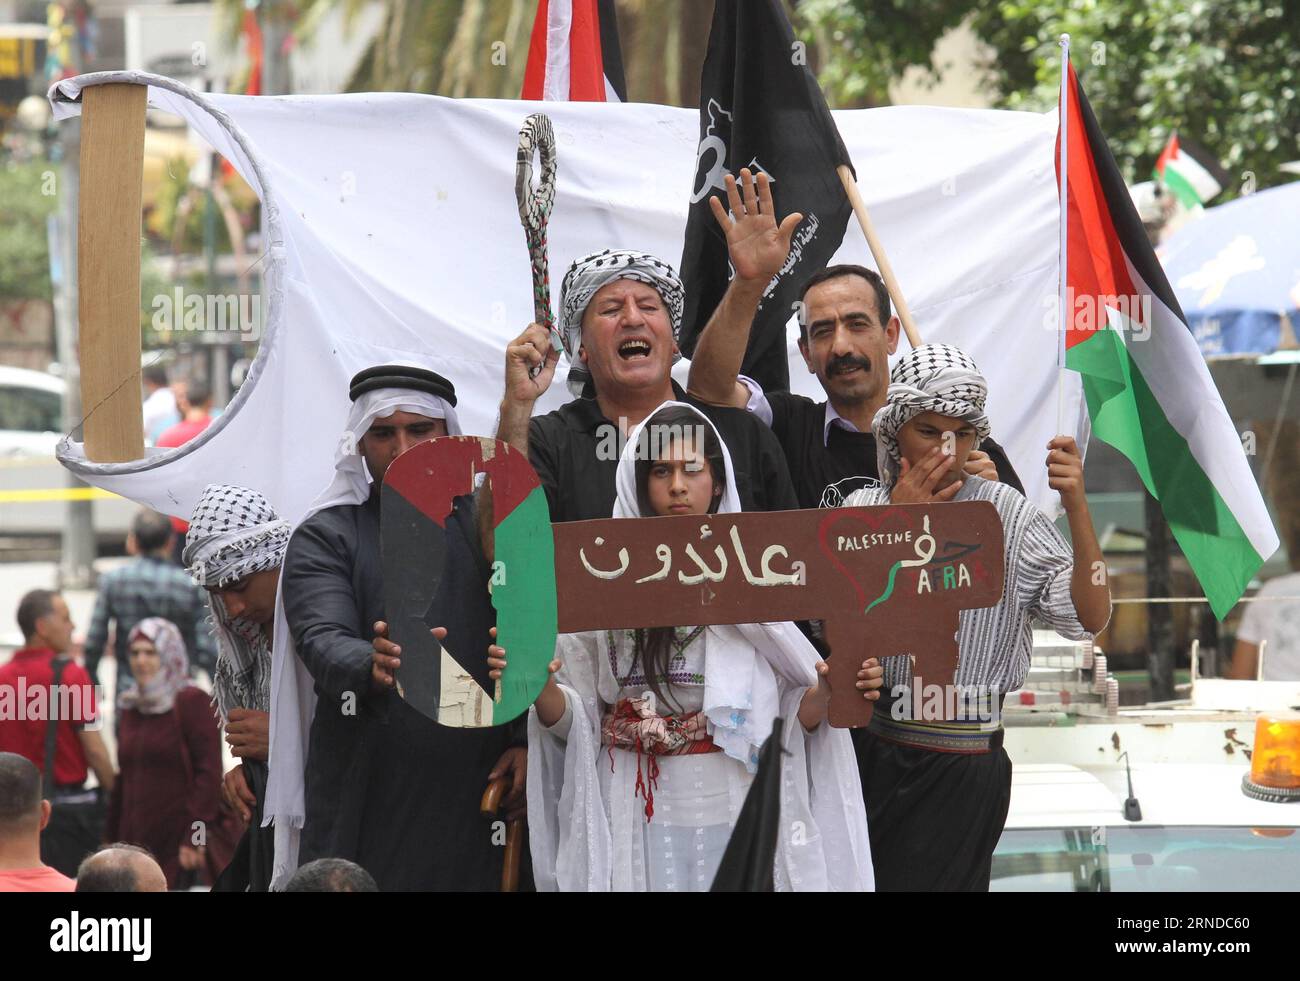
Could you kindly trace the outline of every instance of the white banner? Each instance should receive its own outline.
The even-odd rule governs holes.
[[[501,395],[505,346],[533,316],[529,262],[514,195],[516,132],[528,113],[543,110],[554,120],[558,159],[557,199],[549,227],[553,301],[571,259],[599,248],[638,248],[679,261],[699,127],[695,111],[653,105],[462,100],[402,94],[283,97],[201,96],[168,79],[131,71],[87,75],[58,84],[51,94],[58,117],[77,114],[82,86],[123,81],[149,85],[149,105],[181,115],[240,170],[264,201],[265,329],[252,373],[225,413],[195,441],[130,464],[90,465],[80,444],[64,440],[58,458],[88,482],[174,515],[187,517],[205,484],[219,480],[261,490],[288,520],[297,520],[329,479],[348,407],[347,382],[361,368],[396,359],[415,359],[454,380],[465,432],[493,435]],[[989,379],[993,436],[1006,447],[1033,501],[1054,510],[1043,464],[1057,419],[1056,339],[1058,207],[1053,158],[1056,114],[908,107],[835,112],[863,194],[925,340],[952,343],[969,352]],[[1076,375],[1065,373],[1066,423],[1082,438],[1085,416]],[[836,260],[873,265],[862,234],[853,220]],[[822,394],[790,338],[793,388],[820,400]],[[568,396],[561,372],[537,411],[553,409]]]

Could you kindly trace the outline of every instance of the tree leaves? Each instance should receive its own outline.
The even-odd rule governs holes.
[[[1300,5],[1269,0],[1099,0],[1059,9],[1013,0],[992,3],[963,0],[930,0],[906,5],[889,0],[804,0],[797,9],[804,35],[817,42],[822,83],[832,106],[877,105],[888,101],[888,84],[912,64],[933,71],[930,59],[934,43],[947,30],[965,21],[998,55],[988,67],[988,88],[998,106],[1044,112],[1056,106],[1059,89],[1059,34],[1071,34],[1073,61],[1113,151],[1130,180],[1145,180],[1172,130],[1202,143],[1241,183],[1226,189],[1219,202],[1239,195],[1252,173],[1260,189],[1290,179],[1278,165],[1300,158],[1300,107],[1294,95],[1300,72]]]

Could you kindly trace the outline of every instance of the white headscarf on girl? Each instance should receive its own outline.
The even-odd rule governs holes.
[[[714,743],[727,755],[755,770],[758,751],[782,708],[776,676],[786,680],[783,768],[794,758],[806,761],[806,779],[794,779],[782,771],[782,821],[785,828],[803,824],[805,836],[780,835],[775,873],[778,887],[811,890],[858,891],[875,888],[866,817],[856,759],[847,729],[834,729],[826,722],[806,733],[796,714],[804,689],[818,685],[816,666],[822,658],[792,622],[708,626],[705,630],[705,681],[702,711]],[[632,431],[618,463],[614,517],[641,517],[635,470],[641,432],[664,408],[687,408],[717,436],[725,468],[725,487],[716,513],[739,513],[742,509],[729,450],[711,420],[692,405],[669,401],[660,406]]]
[[[284,611],[282,572],[276,600],[273,652],[268,786],[262,826],[273,824],[276,830],[272,888],[279,890],[297,868],[300,834],[305,822],[305,771],[307,751],[316,702],[313,677],[298,657]],[[401,411],[445,420],[449,436],[463,434],[453,406],[445,399],[416,389],[380,388],[362,394],[354,402],[336,453],[335,475],[326,490],[313,502],[302,521],[331,506],[363,504],[369,497],[373,480],[358,445],[374,421]]]
[[[709,733],[721,751],[745,764],[751,773],[756,770],[759,750],[780,711],[776,677],[777,672],[791,684],[810,688],[819,684],[815,665],[822,659],[801,632],[791,622],[706,626],[706,662],[703,713],[709,720]],[[636,465],[643,430],[665,409],[679,408],[688,410],[713,432],[720,446],[725,468],[725,486],[716,512],[722,514],[738,513],[742,510],[729,451],[710,420],[691,405],[667,401],[630,432],[619,462],[616,477],[616,499],[613,518],[643,517],[637,492]],[[648,446],[663,445],[660,440],[647,440]],[[702,440],[693,444],[702,451]]]

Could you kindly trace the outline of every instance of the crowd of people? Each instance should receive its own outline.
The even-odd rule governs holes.
[[[527,455],[544,489],[552,522],[907,503],[991,501],[1003,523],[1007,573],[1000,603],[960,614],[958,686],[976,693],[990,711],[976,720],[910,718],[908,659],[880,663],[866,651],[829,651],[817,622],[638,628],[560,636],[548,680],[527,716],[497,727],[453,728],[431,721],[404,700],[397,683],[403,655],[386,626],[380,487],[389,464],[418,442],[460,433],[453,382],[417,364],[377,364],[355,375],[332,480],[294,528],[253,488],[212,483],[190,516],[183,552],[185,583],[161,571],[171,529],[143,517],[134,531],[137,566],[107,582],[92,630],[93,645],[106,645],[102,622],[116,622],[118,664],[130,667],[117,692],[118,770],[96,732],[94,700],[53,735],[61,750],[50,767],[46,724],[0,727],[0,888],[70,888],[71,875],[139,884],[210,882],[214,890],[488,890],[500,887],[506,854],[498,823],[479,815],[485,786],[504,779],[503,821],[527,820],[523,886],[541,890],[708,891],[778,718],[780,725],[780,818],[771,884],[786,890],[984,890],[1010,798],[1011,764],[1002,746],[1000,698],[1026,677],[1034,618],[1075,639],[1099,632],[1109,619],[1109,589],[1091,573],[1100,553],[1084,499],[1082,458],[1070,437],[1053,439],[1042,463],[1067,512],[1074,548],[1024,495],[1014,468],[989,431],[986,381],[966,354],[942,343],[916,346],[889,369],[900,331],[881,277],[863,266],[831,266],[809,279],[801,297],[799,350],[827,396],[822,402],[764,389],[739,371],[764,286],[786,261],[794,222],[777,223],[766,178],[743,171],[717,214],[736,275],[699,341],[685,389],[673,380],[684,288],[670,264],[638,251],[604,250],[576,260],[563,280],[557,326],[574,398],[554,412],[534,414],[561,358],[546,327],[533,323],[507,347],[497,437]],[[510,653],[497,644],[476,495],[463,496],[446,520],[447,567],[426,618],[439,638],[471,638],[496,680],[510,672]],[[66,657],[72,626],[58,594],[34,591],[19,612],[26,644],[0,681],[89,684],[92,676]],[[84,789],[89,766],[109,799],[100,838],[58,854],[51,829]],[[853,658],[856,691],[877,705],[868,728],[846,730],[828,725],[827,657]],[[212,698],[193,685],[190,661],[212,675]],[[617,459],[600,451],[611,431],[628,437]],[[221,775],[220,729],[239,764]]]

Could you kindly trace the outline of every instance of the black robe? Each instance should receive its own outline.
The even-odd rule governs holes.
[[[372,625],[385,617],[380,541],[379,484],[366,504],[333,507],[316,513],[295,530],[287,550],[281,587],[286,616],[300,658],[314,678],[318,702],[311,729],[305,780],[306,819],[300,846],[299,864],[323,857],[350,858],[371,873],[381,890],[499,890],[503,851],[500,834],[478,812],[489,772],[508,747],[527,745],[522,721],[485,729],[454,729],[434,723],[406,704],[395,692],[371,693]],[[468,544],[474,527],[469,508],[459,508],[448,526],[462,529],[461,536],[449,535],[448,565],[430,617],[454,631],[481,637],[485,658],[489,627],[495,624],[486,586],[490,573],[485,560]]]

